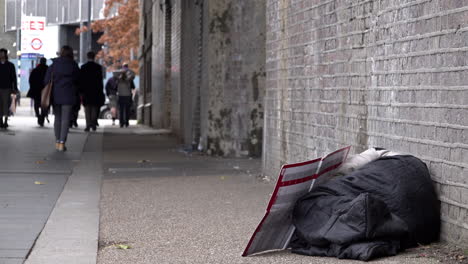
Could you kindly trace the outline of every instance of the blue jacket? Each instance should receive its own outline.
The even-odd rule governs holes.
[[[64,57],[60,57],[55,59],[53,63],[47,71],[44,81],[45,86],[50,80],[53,74],[52,103],[55,105],[74,105],[79,103],[78,90],[78,86],[79,68],[77,63],[73,59]]]

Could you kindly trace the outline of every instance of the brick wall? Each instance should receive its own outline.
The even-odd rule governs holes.
[[[264,173],[275,178],[282,164],[317,157],[343,146],[352,145],[355,153],[374,145],[412,154],[423,159],[429,167],[442,202],[443,239],[463,243],[468,241],[468,51],[468,2],[445,0],[347,0],[343,1],[323,0],[267,0],[267,15],[265,127]]]

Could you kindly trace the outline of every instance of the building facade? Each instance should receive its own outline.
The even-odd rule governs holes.
[[[75,34],[75,30],[88,20],[88,11],[90,11],[89,15],[92,21],[104,18],[105,0],[91,0],[91,7],[87,8],[89,0],[76,0],[72,1],[52,0],[2,0],[4,9],[5,19],[5,31],[9,34],[14,34],[21,26],[21,16],[38,16],[46,18],[46,33],[47,37],[44,43],[44,55],[49,58],[54,57],[61,46],[68,45],[77,51],[77,58],[84,58],[80,52],[80,48],[86,40],[86,36],[84,33],[81,37]],[[97,51],[102,48],[98,45],[97,40],[101,34],[93,32],[91,41],[93,50]],[[88,48],[82,52],[86,53]]]
[[[142,123],[158,128],[169,129],[180,138],[183,143],[212,154],[223,156],[260,156],[262,143],[265,50],[265,1],[203,0],[188,1],[174,0],[165,0],[151,1],[141,1],[142,18],[141,23],[141,48],[140,53],[141,95],[139,116]]]
[[[5,17],[5,0],[0,0],[0,24],[1,28],[0,37],[0,47],[3,48],[7,49],[9,52],[9,58],[12,59],[16,59],[16,53],[17,37],[15,32],[6,32]]]

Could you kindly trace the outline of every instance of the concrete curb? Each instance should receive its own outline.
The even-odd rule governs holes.
[[[29,256],[25,263],[28,264],[95,264],[97,256],[99,228],[99,206],[102,171],[102,134],[93,134],[89,136],[81,161],[73,171],[44,228]],[[88,148],[91,143],[92,146]]]

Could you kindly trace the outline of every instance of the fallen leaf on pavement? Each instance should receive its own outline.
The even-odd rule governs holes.
[[[34,163],[39,164],[43,164],[46,162],[42,160],[38,160],[40,161],[37,161]]]
[[[39,185],[43,185],[44,183],[39,181],[35,181],[34,184]]]
[[[116,245],[115,245],[117,249],[122,249],[126,250],[132,248],[128,245],[120,244]]]
[[[143,160],[145,159],[141,160],[138,160],[137,163],[146,163],[150,161],[148,160]]]

